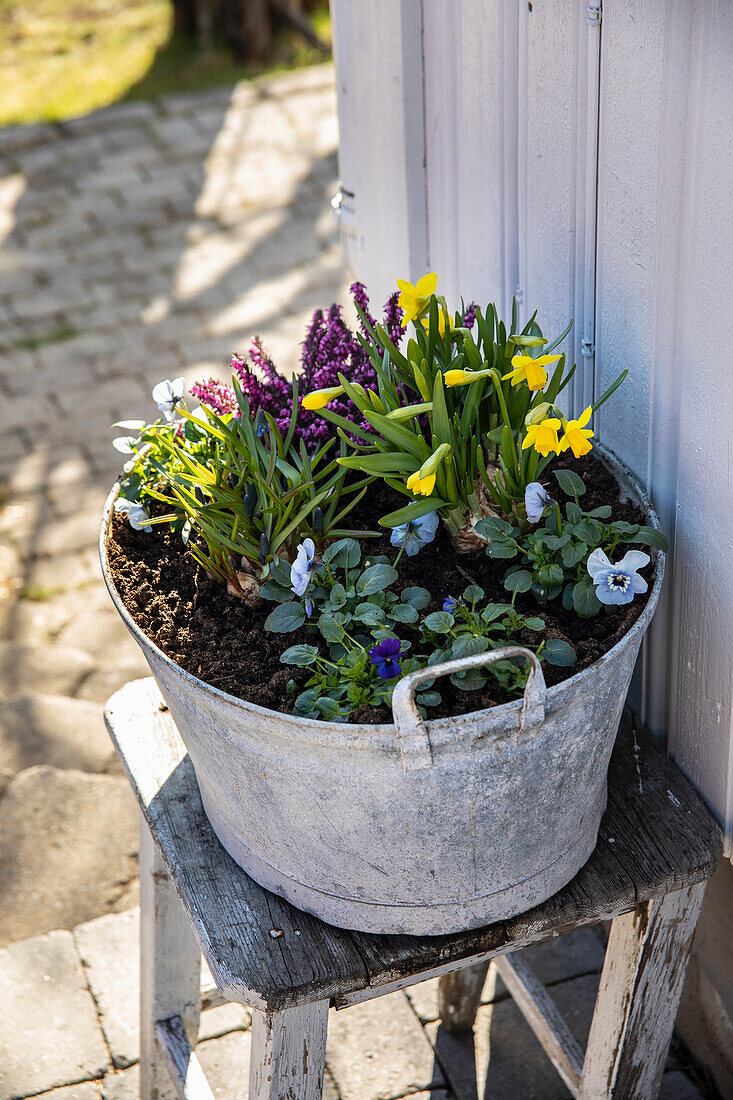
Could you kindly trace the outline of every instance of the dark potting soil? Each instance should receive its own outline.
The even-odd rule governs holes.
[[[164,653],[190,672],[214,687],[264,707],[288,713],[293,705],[285,687],[292,678],[300,688],[310,676],[310,669],[281,665],[279,656],[292,645],[305,642],[317,645],[321,637],[309,626],[287,635],[264,632],[263,622],[275,605],[269,602],[254,611],[201,571],[186,550],[179,536],[159,528],[152,535],[133,530],[125,517],[114,513],[106,550],[115,586],[135,622]],[[509,602],[502,581],[509,562],[489,558],[483,550],[459,556],[441,524],[432,544],[413,558],[402,556],[397,589],[415,584],[429,589],[435,599],[429,610],[440,610],[446,595],[459,595],[469,583],[479,584],[490,601]],[[579,660],[570,668],[542,665],[547,683],[553,685],[588,667],[616,644],[641,614],[648,595],[636,597],[633,602],[587,621],[564,609],[559,598],[542,608],[526,593],[515,600],[519,611],[545,619],[547,637],[564,639],[574,646]],[[611,503],[614,519],[644,524],[643,512],[630,502],[620,502],[618,486],[613,476],[593,454],[562,463],[582,475],[587,491],[581,502],[585,511]],[[430,710],[430,717],[457,715],[506,702],[509,697],[492,679],[482,691],[465,692],[455,688],[447,677],[437,685],[443,704]],[[377,529],[376,518],[403,504],[404,499],[377,481],[348,518],[355,529]],[[364,707],[352,714],[352,722],[390,722],[392,717],[387,708]],[[397,556],[386,535],[366,541],[364,554]],[[516,635],[515,642],[537,645],[539,634]],[[653,564],[644,571],[651,590]],[[545,479],[548,489],[556,485],[551,475]]]

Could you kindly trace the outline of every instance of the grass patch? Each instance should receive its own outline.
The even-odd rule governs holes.
[[[245,65],[238,62],[225,42],[218,40],[207,54],[201,54],[191,40],[172,32],[172,8],[170,0],[0,0],[0,69],[3,89],[0,98],[0,125],[60,120],[83,114],[125,98],[151,98],[164,94],[199,90],[322,60],[320,54],[291,29],[277,36],[272,57],[267,65]],[[326,2],[312,17],[313,26],[324,40],[330,40],[328,7]]]
[[[35,336],[24,337],[8,345],[0,345],[0,353],[12,350],[35,350],[40,347],[64,342],[72,339],[79,335],[79,330],[71,326],[63,326],[46,334]]]

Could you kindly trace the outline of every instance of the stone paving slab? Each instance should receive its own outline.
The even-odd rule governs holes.
[[[523,957],[533,969],[539,980],[549,987],[555,983],[589,973],[599,973],[603,965],[604,947],[598,935],[591,928],[576,930],[566,935],[533,945],[524,950]],[[423,1022],[438,1020],[438,978],[407,988],[406,993],[415,1011]],[[509,996],[505,986],[494,969],[490,967],[482,995],[482,1003],[488,1004]]]
[[[102,1076],[108,1065],[107,1053],[97,1021],[96,1013],[70,933],[63,931],[55,931],[47,935],[15,944],[0,952],[0,1004],[2,1008],[2,1020],[0,1024],[0,1100],[15,1100],[60,1086]]]
[[[14,779],[0,802],[0,945],[63,926],[70,929],[100,912],[128,909],[137,899],[138,808],[125,778],[52,768],[45,765],[24,770]]]
[[[116,767],[116,756],[104,724],[102,709],[98,704],[65,696],[27,693],[4,702],[0,708],[0,765],[14,772],[43,763],[59,768],[68,768],[103,774]]]

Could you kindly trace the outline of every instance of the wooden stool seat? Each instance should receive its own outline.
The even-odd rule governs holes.
[[[219,844],[204,813],[192,764],[152,678],[130,683],[111,699],[105,715],[108,727],[142,811],[141,848],[141,1097],[205,1097],[211,1095],[193,1051],[201,1008],[199,952],[204,954],[219,992],[206,994],[208,1004],[230,999],[251,1006],[253,1013],[249,1100],[312,1100],[321,1095],[328,1009],[345,1007],[439,975],[443,1025],[453,1030],[472,1026],[488,962],[496,956],[503,980],[573,1094],[587,1100],[604,1097],[651,1100],[658,1089],[704,889],[723,852],[721,833],[698,795],[672,763],[628,723],[622,726],[610,767],[608,805],[594,854],[572,882],[548,901],[526,913],[480,929],[435,938],[367,934],[329,926],[260,887],[238,867]],[[546,992],[515,950],[584,925],[613,920],[587,1051],[584,1057]]]

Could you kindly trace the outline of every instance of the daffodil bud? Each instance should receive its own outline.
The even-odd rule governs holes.
[[[385,406],[377,393],[372,390],[368,390],[367,393],[370,401],[373,407],[378,413],[383,414],[386,412]]]
[[[552,407],[548,402],[542,402],[531,409],[525,418],[525,425],[536,424],[545,419]]]

